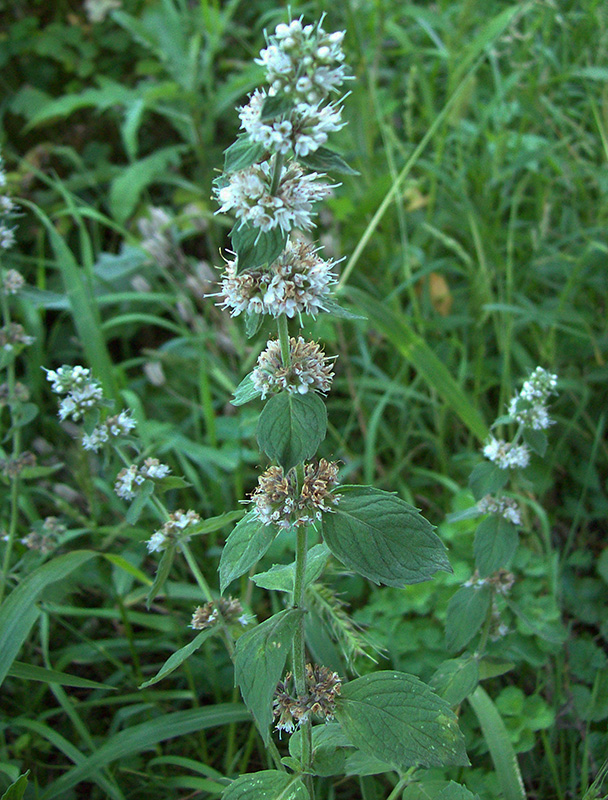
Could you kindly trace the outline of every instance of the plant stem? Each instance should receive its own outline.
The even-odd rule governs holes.
[[[410,768],[400,779],[390,794],[387,798],[387,800],[396,800],[396,799],[406,786],[410,783],[411,775],[415,768]]]
[[[275,156],[274,163],[272,179],[270,191],[270,195],[276,195],[279,186],[280,180],[283,164],[284,159],[284,155],[278,152]]]
[[[290,363],[290,340],[288,328],[287,317],[283,314],[278,317],[277,321],[279,338],[281,350],[281,354],[284,368],[287,368]]]

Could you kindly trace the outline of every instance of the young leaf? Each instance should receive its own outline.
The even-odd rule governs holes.
[[[298,158],[299,161],[311,169],[323,172],[332,172],[347,175],[360,175],[358,171],[350,167],[344,159],[337,153],[328,148],[320,147],[315,151],[308,154],[307,156]]]
[[[232,782],[222,795],[222,800],[277,800],[309,800],[310,795],[303,783],[300,775],[270,770],[264,770],[250,774],[243,775]]]
[[[272,700],[278,682],[282,675],[286,660],[291,650],[291,645],[302,616],[302,611],[297,608],[280,612],[241,636],[237,641],[234,654],[235,676],[235,683],[239,686],[245,703],[253,715],[265,743],[269,740],[269,726],[272,720]]]
[[[242,405],[259,396],[261,391],[255,387],[252,381],[250,372],[238,385],[233,394],[232,405],[237,406]]]
[[[294,106],[294,101],[289,97],[284,94],[278,93],[272,96],[267,96],[263,104],[260,117],[261,121],[266,121],[281,116],[290,112]]]
[[[530,449],[537,453],[540,457],[544,457],[546,453],[548,445],[548,439],[546,434],[542,430],[524,429],[523,436],[524,442],[528,445]]]
[[[155,684],[174,671],[193,653],[200,648],[206,639],[214,632],[213,628],[202,631],[189,643],[172,654],[154,677],[146,681],[139,686],[139,689],[143,689]]]
[[[227,539],[221,555],[219,568],[220,578],[220,589],[222,593],[233,580],[248,571],[267,551],[278,532],[276,526],[263,524],[255,515],[254,509],[241,519]]]
[[[136,523],[149,499],[155,491],[155,483],[151,480],[144,480],[143,484],[140,487],[133,501],[130,505],[126,513],[125,518],[126,522],[130,525],[134,525]]]
[[[449,601],[446,618],[446,645],[449,651],[457,651],[463,649],[466,645],[477,633],[486,618],[490,606],[491,592],[488,586],[469,586],[460,588]]]
[[[257,334],[261,327],[263,322],[264,316],[250,311],[245,311],[245,332],[247,338],[251,338]]]
[[[458,705],[474,691],[478,684],[479,678],[479,667],[477,659],[468,656],[457,659],[452,659],[442,662],[430,680],[430,685],[452,708]]]
[[[295,564],[275,565],[269,570],[252,576],[253,582],[258,586],[269,590],[289,592],[293,591]],[[325,568],[330,552],[325,544],[317,544],[310,549],[307,554],[304,584],[305,588],[317,579]]]
[[[345,684],[336,702],[336,716],[350,742],[364,752],[388,763],[398,770],[405,770],[412,766],[434,767],[469,764],[461,734],[455,717],[448,704],[415,676],[393,671],[381,671],[372,673]]]
[[[508,567],[511,560],[517,548],[519,538],[517,527],[499,515],[491,515],[482,521],[476,529],[474,544],[475,564],[481,576],[484,577],[501,568]]]
[[[269,399],[265,405],[258,421],[256,436],[260,449],[264,451],[272,461],[278,462],[286,472],[299,463],[313,457],[326,434],[327,426],[327,413],[325,405],[319,396],[313,392],[302,395],[288,392],[282,392]]]
[[[255,163],[261,161],[265,151],[265,147],[260,143],[252,142],[250,138],[246,135],[240,135],[234,143],[225,150],[224,155],[224,173],[230,173],[236,171],[245,169]]]
[[[261,266],[271,263],[281,254],[285,247],[287,239],[287,234],[277,227],[265,232],[258,228],[236,223],[230,234],[232,246],[238,257],[238,271]]]
[[[22,800],[26,790],[28,782],[29,770],[22,775],[6,789],[2,796],[1,800]]]
[[[323,521],[323,531],[324,539],[330,550],[344,565],[376,583],[399,587],[427,580],[438,570],[451,571],[443,545],[433,530],[433,526],[413,507],[395,495],[372,487],[344,486],[337,491],[340,499],[333,512],[325,515]]]
[[[151,604],[155,598],[160,592],[169,575],[174,559],[176,545],[172,543],[164,551],[158,566],[154,581],[149,591],[146,601],[146,606],[149,610]]]
[[[323,301],[323,311],[331,314],[332,316],[349,320],[363,320],[367,318],[362,315],[354,313],[346,309],[341,306],[331,298],[325,298]]]
[[[509,471],[501,468],[491,462],[486,461],[476,465],[471,474],[469,480],[469,486],[476,500],[480,499],[487,494],[491,494],[502,488],[507,483],[509,476]]]

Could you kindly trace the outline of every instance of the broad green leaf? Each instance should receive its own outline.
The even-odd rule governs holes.
[[[72,687],[109,690],[116,691],[116,687],[83,678],[59,671],[14,661],[8,672],[8,676],[25,680],[29,680],[41,682],[49,684],[53,683]]]
[[[202,631],[189,643],[172,654],[159,671],[156,676],[142,683],[138,688],[143,689],[155,684],[173,672],[193,653],[201,647],[204,642],[214,631],[213,627]]]
[[[508,568],[517,548],[519,537],[517,527],[499,515],[490,515],[479,524],[476,530],[474,541],[475,564],[482,578],[502,568]]]
[[[347,751],[354,752],[354,749],[345,736],[339,724],[330,722],[322,725],[314,725],[312,729],[313,773],[318,776],[325,777],[335,775],[344,774],[345,768]],[[296,731],[289,737],[289,752],[296,761],[301,761],[302,734],[301,729]]]
[[[260,143],[252,142],[250,138],[246,135],[240,135],[232,145],[225,150],[224,155],[224,172],[229,173],[245,169],[255,163],[261,161],[266,151],[264,146]]]
[[[245,707],[239,704],[218,704],[211,707],[205,707],[164,714],[120,731],[105,740],[101,747],[83,761],[59,777],[40,794],[40,800],[49,800],[66,797],[70,789],[80,783],[88,780],[99,768],[118,760],[128,758],[131,754],[142,753],[155,747],[158,743],[216,727],[247,722],[250,717]]]
[[[271,460],[280,464],[286,472],[301,462],[312,458],[325,437],[327,428],[327,412],[325,404],[317,394],[312,392],[302,395],[284,391],[270,398],[266,403],[259,418],[256,434],[259,447]]]
[[[358,775],[363,776],[381,774],[392,771],[392,766],[384,761],[368,753],[365,753],[360,750],[353,748],[347,752],[345,773],[348,775]]]
[[[513,662],[487,656],[479,662],[479,677],[480,681],[499,676],[511,671],[515,666]]]
[[[26,790],[28,782],[29,770],[22,775],[10,786],[6,790],[3,794],[1,800],[22,800]]]
[[[40,613],[36,603],[48,586],[65,578],[96,555],[93,551],[75,551],[58,557],[36,569],[19,584],[4,601],[0,607],[0,684],[2,683]]]
[[[255,510],[251,510],[241,519],[227,539],[221,555],[219,568],[220,580],[220,591],[223,593],[228,585],[234,580],[246,572],[263,556],[278,533],[277,527],[273,525],[265,525],[255,515]]]
[[[463,786],[452,781],[433,780],[425,781],[410,784],[403,793],[402,800],[479,800],[479,796],[473,794]]]
[[[336,702],[336,716],[350,742],[362,751],[388,763],[399,771],[418,765],[427,767],[469,764],[462,736],[455,717],[448,704],[417,678],[401,672],[379,671],[345,684]]]
[[[496,770],[498,781],[504,800],[525,800],[526,795],[516,756],[504,723],[496,707],[483,688],[480,685],[468,699],[477,716],[481,726],[485,742],[490,752]]]
[[[295,563],[285,565],[274,565],[270,570],[252,576],[253,582],[259,587],[274,591],[281,591],[289,593],[293,592]],[[330,552],[325,544],[316,544],[307,552],[304,584],[305,588],[318,579],[325,568]]]
[[[459,705],[470,694],[475,690],[479,681],[479,665],[477,659],[470,657],[462,657],[458,659],[451,659],[444,662],[439,666],[429,682],[431,687],[452,707]]]
[[[322,147],[304,157],[299,157],[298,160],[310,169],[323,172],[330,172],[347,175],[360,175],[358,171],[350,167],[346,161],[337,153],[328,148]]]
[[[469,480],[469,486],[476,500],[478,500],[488,494],[492,494],[504,487],[509,478],[509,470],[502,469],[492,462],[485,461],[476,465],[471,474]]]
[[[383,303],[364,292],[350,288],[348,292],[357,307],[366,313],[372,325],[386,337],[403,357],[413,364],[417,371],[440,398],[454,411],[473,434],[483,441],[489,436],[488,428],[476,407],[452,376],[446,366],[430,347],[414,330],[408,323],[405,315],[398,315]]]
[[[470,792],[467,788],[460,784],[450,781],[448,785],[440,791],[437,796],[437,800],[479,800],[479,796]]]
[[[245,703],[253,715],[265,743],[269,738],[269,727],[272,720],[272,701],[277,684],[282,675],[286,660],[291,651],[292,642],[301,620],[303,612],[297,608],[280,612],[237,639],[234,655],[235,682],[239,687]]]
[[[272,96],[267,96],[262,107],[260,119],[264,121],[271,119],[290,113],[294,105],[294,100],[282,93],[278,93]]]
[[[433,526],[413,507],[395,495],[372,487],[344,486],[335,491],[340,498],[333,511],[323,516],[323,534],[325,542],[333,554],[347,567],[377,583],[399,587],[427,580],[438,570],[451,571],[444,547],[437,535],[433,531]]]
[[[488,585],[482,586],[463,586],[455,593],[449,601],[446,618],[446,645],[449,651],[457,651],[463,649],[472,638],[476,635],[486,618],[490,607],[491,597],[491,591]]]
[[[167,174],[170,167],[175,167],[179,165],[181,155],[185,148],[181,145],[172,145],[167,147],[158,149],[152,154],[126,167],[122,168],[120,173],[111,183],[109,197],[109,204],[113,217],[120,223],[126,222],[133,213],[142,192],[152,183],[163,179]]]
[[[253,383],[250,372],[238,385],[233,394],[232,405],[239,406],[244,404],[260,396],[260,391]]]
[[[523,437],[524,441],[529,447],[533,451],[541,457],[544,457],[546,453],[548,445],[548,438],[543,430],[525,429],[523,433]]]
[[[287,234],[277,227],[265,232],[260,229],[243,224],[237,223],[230,233],[232,248],[237,255],[237,266],[239,271],[265,265],[273,262],[284,251],[287,240]]]
[[[175,555],[176,545],[174,542],[169,544],[167,548],[163,551],[159,565],[152,585],[146,599],[146,606],[149,610],[151,604],[162,589],[170,573]]]
[[[308,800],[310,796],[299,775],[271,770],[264,770],[252,774],[244,775],[232,782],[222,795],[222,800]]]

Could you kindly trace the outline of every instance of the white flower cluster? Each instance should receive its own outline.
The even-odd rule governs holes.
[[[6,193],[0,194],[0,249],[7,250],[13,247],[15,240],[14,226],[11,227],[11,220],[16,215],[17,207],[10,195]],[[7,182],[2,156],[0,154],[0,191],[5,189]]]
[[[142,466],[131,465],[127,468],[123,468],[118,474],[115,481],[114,490],[118,496],[124,499],[129,500],[133,499],[136,495],[138,488],[143,484],[146,479],[157,480],[164,478],[170,474],[170,469],[167,465],[160,463],[156,458],[147,458]]]
[[[496,463],[499,468],[504,469],[524,468],[528,466],[530,459],[530,454],[526,445],[517,445],[491,436],[483,449],[483,455],[492,462]]]
[[[294,228],[305,230],[313,228],[312,211],[313,204],[327,197],[334,186],[320,180],[324,175],[314,172],[306,174],[298,164],[293,162],[281,168],[279,180],[275,194],[271,192],[273,178],[274,158],[242,170],[231,173],[228,177],[228,183],[217,191],[218,198],[222,205],[217,213],[233,210],[238,220],[266,232],[278,227],[287,233]]]
[[[2,273],[2,290],[5,295],[14,295],[19,293],[25,284],[25,280],[21,274],[16,269],[8,269]]]
[[[546,407],[546,402],[552,394],[556,393],[557,375],[548,372],[541,367],[537,367],[525,382],[519,394],[510,401],[508,409],[509,415],[525,428],[530,428],[536,430],[543,430],[549,427],[553,422]]]
[[[92,378],[90,369],[79,366],[72,367],[64,365],[57,370],[47,370],[47,378],[51,383],[52,392],[68,395],[61,402],[59,408],[59,417],[62,421],[69,417],[75,421],[80,420],[86,412],[100,405],[103,400],[102,387]]]
[[[129,411],[123,411],[117,415],[109,417],[100,425],[95,428],[90,434],[83,434],[82,443],[84,449],[96,452],[106,443],[112,438],[129,435],[127,434],[136,427],[136,422],[131,416]]]
[[[268,46],[260,52],[260,58],[255,61],[265,68],[267,80],[273,92],[283,92],[308,103],[317,103],[331,92],[339,88],[346,78],[342,45],[345,31],[326,33],[321,26],[321,21],[316,25],[302,25],[301,18],[286,24],[278,24],[273,35],[268,38]]]
[[[146,544],[147,548],[150,553],[164,550],[170,542],[180,539],[187,542],[190,538],[188,534],[184,533],[189,528],[200,523],[201,519],[199,515],[191,509],[185,512],[181,509],[169,515],[169,520],[164,524],[162,528],[154,532]]]
[[[163,268],[169,267],[175,260],[175,248],[170,235],[171,217],[161,207],[150,207],[149,212],[149,218],[143,218],[138,221],[138,228],[142,238],[141,246],[157,265]]]
[[[305,394],[311,391],[326,393],[330,390],[332,380],[334,376],[331,366],[321,347],[316,342],[306,342],[301,336],[297,339],[290,337],[290,363],[284,366],[279,340],[269,340],[266,348],[260,355],[251,376],[254,387],[259,391],[263,400],[269,394],[285,390],[291,393]]]
[[[518,526],[522,524],[521,512],[519,506],[515,500],[504,496],[496,498],[486,494],[477,504],[478,509],[481,513],[499,515],[509,522]]]
[[[330,288],[336,279],[332,271],[334,261],[325,261],[319,257],[317,248],[308,243],[289,241],[284,252],[268,269],[247,271],[239,274],[237,261],[228,262],[225,274],[222,276],[221,307],[231,310],[231,315],[236,316],[244,311],[259,314],[267,314],[277,317],[283,314],[290,318],[303,313],[313,315],[325,310],[324,305],[329,296]]]
[[[250,97],[249,103],[239,109],[241,126],[248,134],[251,140],[262,144],[270,152],[286,153],[292,148],[297,157],[305,157],[325,144],[330,134],[341,129],[346,124],[341,121],[342,108],[334,104],[323,105],[298,102],[288,114],[286,119],[262,120],[262,108],[268,96],[264,90],[256,89]]]

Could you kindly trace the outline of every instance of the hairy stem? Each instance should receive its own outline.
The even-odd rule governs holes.
[[[290,363],[290,340],[288,328],[287,317],[283,314],[278,317],[277,321],[280,347],[281,347],[281,354],[284,367],[288,367]]]
[[[283,154],[277,153],[274,159],[274,163],[272,179],[270,191],[270,195],[276,195],[279,186],[280,180],[284,159]]]

